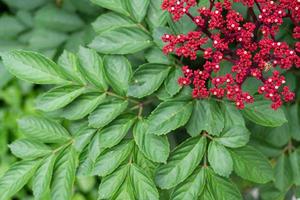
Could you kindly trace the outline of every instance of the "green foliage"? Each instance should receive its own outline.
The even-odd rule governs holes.
[[[161,34],[181,32],[195,27],[184,18],[175,23],[170,20],[168,14],[160,9],[161,0],[81,0],[70,0],[50,2],[43,0],[36,0],[26,3],[20,0],[3,0],[11,9],[13,14],[0,16],[0,24],[8,28],[0,30],[0,45],[4,40],[3,51],[1,45],[1,58],[5,67],[0,62],[0,200],[17,199],[49,199],[68,200],[109,199],[132,200],[231,200],[252,199],[250,189],[259,188],[259,199],[288,199],[290,194],[299,196],[300,176],[300,151],[299,146],[300,136],[299,107],[296,102],[276,111],[270,109],[266,101],[257,101],[246,106],[245,110],[240,111],[228,102],[212,98],[205,100],[199,99],[191,100],[191,88],[183,88],[177,83],[178,77],[182,76],[181,65],[186,60],[162,54]],[[13,156],[6,156],[8,146]],[[298,80],[294,84],[295,89],[299,91]],[[23,82],[12,79],[11,73]],[[206,5],[206,1],[200,1],[200,5]],[[92,32],[89,23],[93,28]]]

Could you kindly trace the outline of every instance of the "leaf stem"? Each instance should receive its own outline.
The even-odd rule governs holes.
[[[135,100],[128,97],[125,97],[114,93],[109,91],[105,91],[105,92],[107,95],[115,97],[121,99],[127,100],[133,103],[138,104],[141,102]]]

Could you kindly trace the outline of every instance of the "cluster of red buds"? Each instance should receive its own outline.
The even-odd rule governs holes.
[[[192,60],[200,59],[204,60],[204,64],[196,68],[187,66],[182,67],[184,77],[180,77],[178,81],[180,85],[192,86],[193,90],[192,95],[195,98],[207,98],[211,96],[218,98],[226,98],[234,102],[239,109],[243,109],[246,103],[252,103],[255,95],[243,90],[242,87],[246,80],[251,77],[257,79],[261,85],[257,90],[257,95],[261,94],[267,99],[272,101],[271,107],[275,109],[279,108],[284,101],[289,102],[294,99],[295,94],[285,85],[286,81],[284,76],[280,74],[293,67],[300,68],[300,0],[238,0],[218,2],[210,0],[210,7],[202,7],[197,10],[197,16],[191,14],[190,8],[197,5],[197,0],[163,0],[162,9],[166,10],[172,14],[174,22],[180,20],[185,14],[196,24],[197,28],[186,34],[173,35],[171,34],[166,34],[161,38],[166,44],[163,49],[164,54],[175,54],[176,56],[188,58]],[[294,25],[293,38],[296,40],[289,43],[279,40],[277,36],[286,22]],[[242,3],[247,9],[247,16],[244,16],[231,6],[235,3]],[[223,66],[223,60],[232,63],[229,73],[220,75]]]

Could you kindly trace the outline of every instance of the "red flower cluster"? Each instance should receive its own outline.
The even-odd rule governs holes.
[[[279,71],[283,72],[293,67],[300,67],[300,42],[295,42],[293,45],[276,39],[284,20],[288,20],[295,25],[293,36],[296,40],[300,40],[300,0],[280,0],[276,1],[264,0],[234,0],[234,2],[242,2],[248,9],[246,19],[237,11],[232,8],[232,1],[226,0],[222,3],[211,0],[209,8],[203,7],[198,10],[198,16],[192,16],[188,9],[196,5],[196,0],[164,0],[162,8],[169,11],[172,15],[175,21],[180,19],[183,15],[187,15],[197,26],[197,30],[192,30],[187,35],[182,34],[178,35],[165,34],[162,39],[166,44],[163,49],[164,54],[174,53],[178,56],[182,56],[193,60],[200,59],[204,59],[204,64],[197,69],[192,69],[188,66],[182,66],[184,77],[180,77],[178,81],[180,85],[193,85],[193,98],[207,98],[211,96],[218,98],[223,98],[225,97],[234,102],[239,109],[243,109],[246,102],[251,104],[254,100],[253,94],[243,91],[242,86],[248,78],[253,77],[257,79],[262,85],[257,92],[273,102],[271,108],[276,109],[282,105],[283,101],[288,102],[293,100],[295,95],[290,91],[288,86],[284,86],[285,82],[284,76],[280,75]],[[229,73],[222,74],[223,61],[231,62],[232,66]]]

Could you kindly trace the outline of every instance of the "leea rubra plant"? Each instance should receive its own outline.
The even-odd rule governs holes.
[[[77,52],[64,51],[56,62],[38,53],[25,50],[14,50],[1,54],[2,60],[7,70],[18,78],[35,84],[44,85],[45,91],[35,101],[36,111],[34,115],[18,119],[19,131],[25,136],[9,145],[12,153],[20,159],[0,178],[0,200],[11,199],[25,185],[30,188],[34,199],[68,200],[73,198],[74,184],[79,177],[97,177],[98,199],[139,200],[232,200],[251,199],[276,200],[300,198],[300,151],[299,92],[300,42],[300,0],[237,0],[231,1],[199,0],[91,0],[95,7],[99,6],[106,10],[92,24],[96,36],[89,45],[80,47]]]

